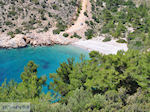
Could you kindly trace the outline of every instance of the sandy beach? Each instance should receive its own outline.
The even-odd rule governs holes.
[[[103,42],[104,37],[97,37],[95,38],[94,38],[90,40],[80,40],[77,42],[72,43],[72,45],[88,50],[89,52],[92,51],[98,51],[99,53],[106,54],[115,54],[118,52],[116,51],[122,50],[127,51],[128,49],[127,44],[123,43],[117,43],[115,39],[112,40],[108,42]]]

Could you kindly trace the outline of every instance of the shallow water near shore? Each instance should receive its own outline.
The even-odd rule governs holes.
[[[67,61],[68,58],[74,57],[76,62],[81,60],[79,59],[80,55],[80,54],[84,54],[86,59],[88,59],[89,58],[88,53],[87,51],[70,45],[64,46],[58,45],[54,45],[56,46],[44,47],[31,47],[15,49],[9,49],[11,50],[5,49],[0,49],[0,83],[1,85],[6,78],[7,80],[7,82],[11,80],[13,80],[17,82],[20,82],[21,80],[20,75],[24,70],[24,68],[30,60],[34,61],[39,67],[38,68],[38,76],[46,75],[48,78],[47,83],[48,85],[51,80],[52,82],[52,79],[49,79],[49,73],[54,73],[59,66],[59,64],[65,61]],[[43,90],[44,92],[48,92],[47,87],[44,87]]]

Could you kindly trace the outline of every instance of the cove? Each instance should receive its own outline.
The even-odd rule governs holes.
[[[70,45],[65,46],[63,45],[54,45],[56,46],[42,47],[31,47],[15,49],[0,49],[0,83],[1,85],[6,78],[7,80],[7,82],[11,80],[13,80],[17,82],[20,82],[21,80],[20,75],[24,70],[24,68],[30,60],[34,61],[39,67],[38,68],[38,76],[46,75],[48,78],[47,83],[48,85],[50,81],[52,81],[53,80],[49,78],[49,73],[55,73],[57,68],[59,67],[59,64],[65,61],[67,61],[68,58],[74,57],[76,62],[79,61],[80,61],[79,58],[81,54],[84,54],[86,59],[88,59],[89,58],[88,53],[87,51]],[[47,88],[44,88],[43,91],[46,92],[47,92]]]

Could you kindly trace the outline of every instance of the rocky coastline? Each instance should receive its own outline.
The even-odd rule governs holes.
[[[83,49],[85,49],[89,51],[89,52],[95,50],[93,51],[97,51],[103,54],[115,54],[118,52],[116,51],[122,50],[127,51],[128,49],[127,44],[125,43],[117,43],[115,39],[110,40],[112,41],[107,42],[103,42],[103,41],[105,38],[105,36],[104,35],[99,37],[94,38],[89,40],[83,39],[72,38],[66,37],[63,36],[63,32],[62,32],[58,35],[53,35],[50,30],[49,32],[38,33],[34,32],[25,35],[21,34],[18,34],[14,37],[12,38],[6,34],[4,34],[0,35],[0,48],[8,48],[6,49],[15,48],[20,48],[25,47],[29,45],[32,46],[52,46],[56,44],[63,45],[68,45],[68,44],[79,47]]]
[[[0,48],[20,48],[28,46],[26,45],[37,46],[51,46],[56,44],[65,45],[71,44],[71,43],[76,41],[74,39],[66,38],[61,35],[50,35],[50,33],[30,33],[32,34],[27,34],[25,35],[21,34],[17,34],[16,36],[12,38],[13,37],[6,35],[8,34],[1,34],[0,37]]]

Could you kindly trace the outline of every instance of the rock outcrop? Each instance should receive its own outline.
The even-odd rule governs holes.
[[[12,48],[25,47],[27,44],[23,38],[25,36],[20,34],[18,35],[17,35],[13,38],[11,38],[11,37],[4,34],[5,35],[1,35],[0,38],[0,47],[3,48]]]
[[[56,44],[66,45],[76,41],[77,39],[66,38],[61,35],[63,34],[57,35],[52,35],[52,33],[48,32],[44,32],[46,33],[33,33],[25,35],[19,34],[17,35],[13,38],[12,38],[6,34],[4,34],[0,35],[0,48],[15,48],[24,47],[28,45],[28,44],[32,46],[48,46]]]
[[[50,36],[45,33],[44,34],[42,33],[43,34],[38,33],[40,34],[34,33],[33,34],[29,34],[24,37],[24,41],[25,40],[27,44],[29,44],[33,46],[42,46],[44,45],[47,46],[55,44],[53,43],[52,42],[50,39]]]

